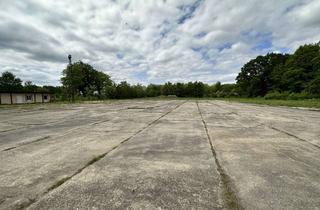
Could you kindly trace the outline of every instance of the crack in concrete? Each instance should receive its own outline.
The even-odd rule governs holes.
[[[139,110],[150,109],[148,110],[153,109],[154,109],[154,107],[129,107],[126,109],[133,110]]]
[[[12,129],[11,129],[0,131],[0,133],[3,133],[16,130],[20,128],[14,128]]]
[[[110,153],[118,148],[123,144],[127,142],[140,133],[144,131],[150,127],[154,124],[155,124],[162,118],[169,114],[173,111],[178,108],[185,103],[186,103],[186,101],[182,103],[174,107],[174,108],[152,121],[129,137],[120,142],[120,143],[104,153],[97,156],[92,159],[88,162],[82,167],[77,170],[76,172],[69,176],[63,178],[59,180],[47,189],[42,195],[38,196],[38,198],[30,199],[30,202],[24,204],[22,208],[20,209],[25,209],[29,207],[33,204],[37,202],[40,198],[44,196],[53,190],[57,189],[59,187],[75,176],[79,174],[85,169],[91,165],[95,163],[106,156]]]
[[[42,137],[32,141],[24,142],[15,146],[7,148],[2,150],[2,152],[7,151],[9,151],[20,147],[34,143],[45,140],[51,137],[49,136],[44,136],[46,137]]]
[[[84,125],[69,129],[62,134],[60,135],[52,136],[52,138],[55,138],[62,137],[69,134],[71,132],[73,132],[79,129],[85,128],[87,126],[97,125],[111,120],[109,119],[105,120],[100,120]],[[6,148],[2,150],[0,150],[0,152],[4,152],[12,150],[23,146],[38,142],[38,141],[45,140],[49,138],[49,136],[42,138],[34,140],[34,141],[27,142],[23,142],[14,146]],[[30,127],[32,127],[32,125],[28,125],[26,126],[25,126],[9,130],[1,131],[0,132],[0,133],[4,132],[17,130],[20,129],[24,129]],[[121,109],[116,109],[116,111],[121,111],[126,110],[129,108],[125,108]],[[44,124],[45,125],[53,124],[59,121],[57,121],[53,122]],[[67,118],[70,119],[75,119],[75,117],[70,117],[72,118]],[[152,112],[155,113],[161,113],[159,112]],[[66,117],[65,119],[67,119]]]
[[[80,126],[73,128],[70,129],[66,131],[62,134],[59,135],[49,136],[42,137],[38,139],[31,141],[24,142],[20,143],[15,146],[14,146],[1,150],[1,152],[9,151],[20,147],[35,143],[41,141],[49,139],[51,137],[53,139],[60,137],[62,137],[71,133],[72,132],[77,131],[75,130],[81,129],[87,126],[97,125],[106,122],[110,120],[108,119],[106,120],[101,120],[85,125]]]
[[[229,176],[222,167],[218,158],[217,157],[216,151],[215,149],[208,131],[207,125],[203,117],[201,110],[199,106],[198,101],[196,101],[197,109],[198,107],[199,114],[202,120],[202,123],[206,133],[208,141],[210,145],[213,157],[217,166],[217,170],[219,175],[220,175],[220,180],[222,185],[223,195],[223,199],[228,209],[237,210],[242,210],[244,209],[240,203],[238,198],[234,189],[234,184],[233,184],[231,179]]]
[[[320,146],[309,141],[305,139],[299,137],[289,132],[282,130],[271,125],[269,125],[265,122],[261,123],[256,127],[258,127],[263,125],[269,128],[292,137],[300,141],[302,141],[310,144],[318,149],[320,149]],[[237,114],[239,116],[246,118],[250,120],[257,120],[257,119],[251,116],[246,116],[240,115],[240,114],[235,112],[235,114]],[[220,105],[216,105],[217,104],[209,103],[217,106],[220,107]],[[286,118],[291,119],[297,120],[296,119],[288,117]],[[258,111],[257,108],[256,111]],[[229,107],[230,109],[230,106]]]
[[[43,126],[56,125],[54,124],[66,122],[67,120],[71,120],[78,119],[78,117],[73,116],[69,116],[58,120],[50,122],[44,123],[30,123],[26,124],[22,123],[13,123],[9,121],[4,121],[0,123],[4,123],[15,126],[21,126],[19,127],[2,131],[0,131],[0,133],[10,132],[11,131],[15,131],[21,129],[26,129],[32,127],[39,126],[37,125]],[[117,109],[114,111],[122,111],[127,109]],[[76,113],[75,115],[79,114],[80,113]],[[98,123],[100,122],[98,121],[97,121]],[[104,113],[106,113],[105,111]]]
[[[309,141],[299,137],[293,134],[286,131],[280,129],[273,126],[267,126],[270,128],[274,130],[285,134],[289,136],[293,137],[298,140],[301,141],[308,143],[313,146],[317,148],[318,149],[320,149],[320,146],[313,143]]]
[[[219,128],[234,129],[249,129],[261,127],[266,125],[262,123],[261,123],[253,126],[246,126],[248,127],[244,126],[232,126],[216,125],[211,125],[211,127]]]

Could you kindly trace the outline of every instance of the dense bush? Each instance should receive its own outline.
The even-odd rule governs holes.
[[[264,98],[267,99],[275,99],[282,100],[286,100],[290,94],[289,92],[285,92],[281,93],[276,91],[275,92],[271,92],[265,95]]]
[[[315,94],[311,94],[307,92],[295,93],[290,93],[286,91],[287,92],[281,92],[283,93],[277,92],[271,92],[265,95],[264,98],[268,100],[270,99],[285,100],[301,100],[308,99],[319,98],[319,95]]]

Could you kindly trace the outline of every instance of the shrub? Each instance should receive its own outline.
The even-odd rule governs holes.
[[[294,100],[299,100],[308,99],[319,98],[319,95],[311,94],[307,92],[302,92],[300,93],[291,93],[288,97],[287,99]]]
[[[290,93],[288,92],[282,92],[282,93],[275,91],[277,92],[272,92],[268,93],[263,97],[268,100],[271,99],[286,100],[288,97]]]
[[[277,92],[270,92],[272,93],[268,93],[264,98],[268,100],[269,99],[287,100],[301,100],[308,99],[319,98],[320,96],[320,95],[312,94],[311,94],[307,92],[296,93],[282,92],[283,93]]]

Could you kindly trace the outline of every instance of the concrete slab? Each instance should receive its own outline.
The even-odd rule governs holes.
[[[219,209],[225,206],[220,196],[220,180],[204,128],[201,121],[184,121],[183,112],[190,108],[196,110],[196,104],[192,102],[184,105],[173,111],[148,128],[136,135],[126,143],[83,171],[62,186],[51,192],[29,208],[32,209],[85,209],[89,208],[104,209]]]
[[[61,105],[53,104],[0,109],[0,209],[127,209],[319,209],[320,203],[320,112],[281,107],[273,107],[208,100],[122,100],[108,103],[92,103]]]
[[[27,129],[18,129],[14,131],[6,132],[2,133],[3,137],[0,141],[3,149],[0,153],[0,198],[1,204],[0,208],[7,209],[18,208],[26,206],[32,202],[61,180],[70,177],[96,158],[106,153],[114,148],[156,119],[181,103],[173,101],[165,104],[165,108],[163,112],[149,113],[136,113],[135,110],[129,110],[123,107],[123,103],[118,109],[122,111],[113,111],[109,113],[100,112],[100,105],[85,107],[90,108],[92,112],[72,112],[71,117],[67,110],[59,110],[62,112],[66,112],[69,117],[56,123],[44,126],[40,125]],[[97,110],[101,114],[97,116],[92,110]],[[87,119],[83,122],[84,115],[87,115]],[[31,142],[30,138],[36,139]]]
[[[205,110],[203,115],[206,120],[209,133],[213,141],[218,158],[221,165],[226,174],[230,177],[241,206],[246,209],[319,209],[320,205],[320,201],[319,197],[320,193],[320,151],[318,147],[308,141],[318,142],[318,139],[301,140],[291,135],[270,127],[270,123],[281,128],[288,128],[287,122],[299,119],[303,119],[303,113],[294,109],[290,109],[254,106],[255,105],[246,106],[242,104],[232,104],[224,102],[210,102],[205,103],[200,103],[200,109]],[[235,114],[232,119],[227,113],[219,114],[213,111],[222,108]],[[312,127],[306,130],[312,136],[316,135]],[[318,116],[315,121],[320,119],[319,113],[313,113],[313,119]],[[215,116],[218,116],[218,122],[214,121]],[[300,124],[307,122],[301,120]],[[303,133],[298,135],[305,137]],[[238,126],[227,126],[236,124]],[[309,118],[308,122],[313,122]]]

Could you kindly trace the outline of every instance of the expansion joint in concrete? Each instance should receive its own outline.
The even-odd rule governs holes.
[[[120,143],[104,153],[97,156],[92,159],[74,173],[72,175],[65,177],[61,179],[56,182],[51,186],[40,196],[36,199],[29,199],[29,202],[22,205],[20,209],[25,209],[27,208],[36,202],[42,197],[59,187],[75,176],[79,174],[85,169],[103,158],[110,153],[118,148],[123,144],[127,142],[140,133],[144,131],[154,124],[155,124],[162,118],[169,114],[176,109],[182,105],[187,102],[183,102],[164,114],[159,117],[146,125],[146,126],[142,128],[129,137],[120,142]]]
[[[320,146],[308,141],[297,136],[288,132],[277,128],[273,126],[267,126],[270,128],[281,133],[283,133],[296,139],[297,140],[302,141],[308,143],[313,146],[317,148],[318,149],[320,149]]]
[[[211,137],[210,137],[207,125],[203,117],[203,115],[199,106],[198,101],[196,101],[197,106],[199,114],[201,118],[203,126],[207,136],[208,142],[209,142],[213,157],[214,157],[215,163],[217,167],[217,170],[220,176],[220,180],[222,185],[222,193],[224,205],[226,205],[227,210],[228,209],[235,210],[242,210],[244,209],[240,203],[238,198],[237,198],[231,178],[229,176],[222,167],[218,158],[217,159],[217,154],[212,141]]]
[[[2,152],[9,151],[20,147],[23,146],[38,142],[45,140],[50,138],[50,136],[44,136],[46,137],[42,137],[35,140],[19,144],[15,146],[3,149]]]

